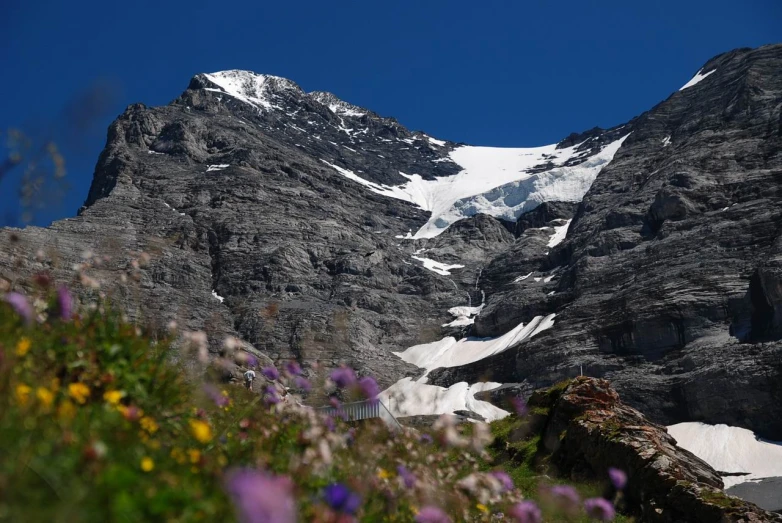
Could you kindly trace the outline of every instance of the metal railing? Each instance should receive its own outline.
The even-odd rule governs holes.
[[[380,400],[368,400],[343,404],[339,407],[322,407],[317,409],[318,411],[329,415],[342,417],[347,421],[358,421],[370,419],[380,419],[390,428],[398,429],[402,426]]]

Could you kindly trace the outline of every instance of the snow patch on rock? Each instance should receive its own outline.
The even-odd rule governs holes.
[[[679,446],[691,452],[704,461],[717,471],[734,473],[739,472],[749,473],[748,475],[723,477],[725,488],[741,483],[768,477],[782,477],[782,442],[773,442],[760,439],[750,430],[721,424],[717,425],[710,425],[699,422],[686,422],[667,427],[669,433],[676,439]]]
[[[551,237],[547,245],[550,248],[554,247],[559,244],[565,239],[570,225],[573,219],[569,219],[566,223],[560,226],[554,227],[555,231]]]
[[[683,90],[691,87],[699,83],[707,77],[716,71],[716,69],[702,74],[702,70],[698,71],[699,72],[683,86],[678,90],[683,92]]]
[[[405,361],[431,372],[434,368],[461,366],[481,360],[504,351],[510,347],[553,327],[555,314],[551,314],[545,317],[539,315],[526,324],[522,323],[507,333],[499,337],[487,338],[468,337],[457,340],[453,337],[447,337],[435,342],[412,346],[404,351],[394,353]]]
[[[492,421],[506,417],[509,413],[489,403],[473,398],[476,393],[497,388],[502,384],[492,382],[478,383],[471,385],[465,382],[456,383],[448,388],[427,384],[426,378],[416,381],[408,377],[397,382],[380,394],[379,398],[388,409],[397,417],[420,415],[431,415],[450,414],[460,410],[468,410],[480,415],[488,421]]]
[[[457,264],[453,264],[449,265],[427,258],[420,257],[413,255],[412,258],[423,263],[424,268],[441,275],[446,276],[451,275],[450,270],[464,268],[464,265]]]

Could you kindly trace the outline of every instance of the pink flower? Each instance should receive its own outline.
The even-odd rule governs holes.
[[[542,515],[540,510],[534,502],[528,501],[524,501],[513,506],[507,514],[518,523],[543,523]]]
[[[61,320],[68,321],[71,319],[73,311],[73,299],[67,286],[62,285],[57,288],[57,301]]]
[[[611,521],[615,518],[616,514],[613,504],[604,498],[591,498],[584,501],[584,508],[589,517],[601,521]]]
[[[572,486],[564,485],[560,485],[550,488],[549,493],[554,499],[563,509],[568,511],[575,510],[578,506],[580,502],[580,497],[577,491]]]
[[[347,367],[343,366],[339,368],[332,371],[330,375],[331,380],[340,388],[346,388],[351,386],[356,383],[356,378],[355,374],[353,370]]]
[[[294,387],[302,390],[308,393],[312,388],[311,383],[305,378],[301,376],[295,376],[293,382]]]
[[[397,471],[405,487],[409,489],[413,487],[416,482],[416,478],[407,468],[402,465],[397,466]]]
[[[451,523],[451,519],[442,509],[432,506],[428,506],[421,509],[415,517],[415,523]]]
[[[263,472],[246,469],[239,469],[228,472],[225,483],[225,488],[232,500],[242,523],[295,523],[297,520],[295,502],[293,496],[293,484],[289,478],[276,476]]]
[[[5,295],[4,299],[15,311],[23,319],[26,324],[32,323],[34,316],[34,311],[32,307],[25,296],[16,292],[10,292]]]
[[[507,473],[503,471],[493,471],[488,473],[495,478],[500,481],[505,491],[510,491],[514,489],[513,481]]]
[[[614,487],[618,490],[623,490],[627,483],[627,476],[625,472],[617,468],[612,467],[608,469],[608,474],[611,482]]]
[[[380,390],[378,385],[376,381],[371,377],[364,377],[359,380],[359,387],[363,395],[372,403],[377,403]]]
[[[261,374],[269,380],[274,381],[278,380],[280,376],[278,370],[273,366],[264,367],[261,371]]]
[[[265,387],[264,391],[265,393],[263,397],[264,402],[268,405],[276,405],[282,401],[275,387],[270,385],[270,386]]]

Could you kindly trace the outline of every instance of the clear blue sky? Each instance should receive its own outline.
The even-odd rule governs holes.
[[[108,125],[129,103],[166,104],[184,90],[193,74],[236,68],[278,75],[293,79],[306,90],[325,90],[434,136],[478,145],[529,146],[555,142],[574,131],[617,125],[653,106],[685,83],[712,56],[737,47],[751,47],[782,41],[782,4],[779,0],[573,1],[414,0],[374,1],[213,1],[139,0],[128,2],[4,0],[0,20],[0,69],[2,76],[0,127],[17,126],[55,136],[63,145],[71,187],[58,204],[37,213],[34,223],[45,224],[56,218],[72,216],[84,200]],[[112,85],[111,95],[92,122],[72,122],[66,109],[94,85]],[[0,225],[16,212],[16,196],[7,182],[0,186]]]

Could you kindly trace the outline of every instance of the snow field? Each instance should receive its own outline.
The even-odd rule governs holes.
[[[710,425],[699,422],[686,422],[667,427],[669,433],[676,439],[679,446],[693,453],[718,471],[727,472],[746,472],[750,475],[722,477],[726,489],[740,483],[768,477],[782,477],[782,442],[772,442],[759,439],[749,430],[722,424]]]

